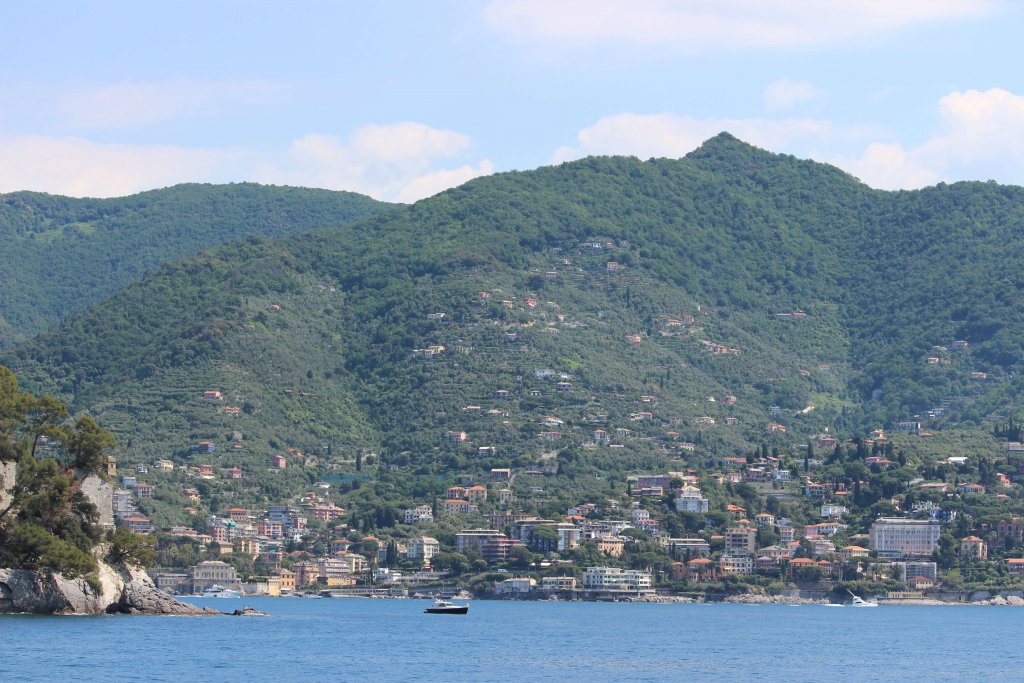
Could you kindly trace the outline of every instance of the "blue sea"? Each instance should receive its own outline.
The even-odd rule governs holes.
[[[1024,680],[1024,649],[1020,646],[1024,608],[893,606],[865,609],[812,606],[588,603],[473,601],[467,616],[427,615],[425,600],[319,599],[192,599],[226,612],[247,604],[272,614],[268,617],[159,617],[123,616],[77,617],[0,616],[0,681],[193,681],[506,681],[510,680],[617,681],[849,681]]]

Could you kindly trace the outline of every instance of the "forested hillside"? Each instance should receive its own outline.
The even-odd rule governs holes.
[[[0,347],[29,338],[71,314],[84,309],[114,294],[166,261],[192,255],[217,244],[252,235],[274,238],[322,227],[335,226],[371,215],[389,206],[353,193],[243,184],[219,186],[191,184],[114,199],[80,199],[27,192],[0,195],[0,330]]]
[[[672,457],[697,465],[761,445],[791,450],[826,429],[848,435],[914,418],[937,430],[1014,413],[1020,402],[1024,318],[1016,255],[1024,244],[1024,190],[973,182],[900,193],[875,191],[833,167],[763,152],[723,133],[684,159],[593,158],[529,172],[495,175],[349,226],[272,240],[250,237],[162,267],[118,295],[1,356],[31,390],[53,392],[93,415],[119,437],[121,456],[129,461],[184,460],[199,442],[213,443],[216,452],[202,456],[222,467],[245,466],[265,491],[330,473],[357,479],[365,457],[420,474],[473,467],[551,466],[571,480],[663,466]],[[267,458],[284,452],[312,469],[267,473]],[[275,189],[249,187],[259,217]],[[592,450],[599,429],[619,448]],[[320,204],[311,223],[329,224],[332,214]]]

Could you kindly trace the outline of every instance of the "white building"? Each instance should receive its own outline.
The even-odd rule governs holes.
[[[707,499],[702,496],[702,492],[699,488],[687,486],[681,489],[677,494],[674,502],[676,510],[680,512],[705,513],[709,512],[709,503]]]
[[[879,518],[873,524],[869,533],[869,550],[877,552],[882,557],[930,556],[936,548],[940,536],[941,522],[933,519],[921,520],[894,518]]]
[[[647,593],[653,593],[653,578],[650,573],[637,570],[625,569],[613,567],[588,567],[584,573],[583,584],[585,589],[597,591],[614,592]]]
[[[415,508],[404,510],[404,522],[407,524],[413,524],[421,522],[433,522],[434,518],[431,506],[427,505],[422,505]]]
[[[419,560],[428,561],[439,552],[440,546],[439,542],[434,538],[425,536],[421,536],[408,541],[407,558],[411,560]]]
[[[820,516],[827,519],[838,519],[847,512],[847,508],[845,506],[832,504],[822,504],[820,510]]]
[[[536,589],[536,580],[532,578],[510,578],[500,581],[495,581],[494,592],[498,595],[527,595],[531,592]]]

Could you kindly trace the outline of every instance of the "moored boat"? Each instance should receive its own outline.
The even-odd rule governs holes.
[[[468,614],[469,605],[458,605],[439,598],[423,611],[429,614]]]
[[[237,591],[218,585],[212,585],[202,592],[202,597],[229,598],[237,598],[241,597],[241,593]]]

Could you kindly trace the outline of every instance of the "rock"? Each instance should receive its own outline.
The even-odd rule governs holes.
[[[158,590],[143,570],[127,567],[115,567],[100,561],[98,568],[100,588],[99,593],[83,579],[69,579],[46,569],[0,569],[0,613],[67,614],[100,614],[109,613],[198,615],[220,613],[216,611],[180,602]]]
[[[87,499],[96,506],[99,517],[98,522],[104,530],[113,530],[115,525],[113,513],[113,486],[96,474],[87,474],[83,472],[77,472],[76,476],[80,479],[80,490]]]
[[[800,605],[823,604],[826,600],[815,599],[789,595],[770,595],[762,590],[733,595],[726,597],[723,602],[735,604],[773,604]]]
[[[270,616],[266,613],[249,606],[246,606],[241,609],[237,609],[233,612],[229,614],[232,616]]]
[[[115,612],[131,614],[194,615],[221,614],[210,608],[202,608],[176,600],[169,595],[157,589],[151,578],[144,571],[124,567],[125,581],[117,602],[108,606],[106,610],[109,613]]]

